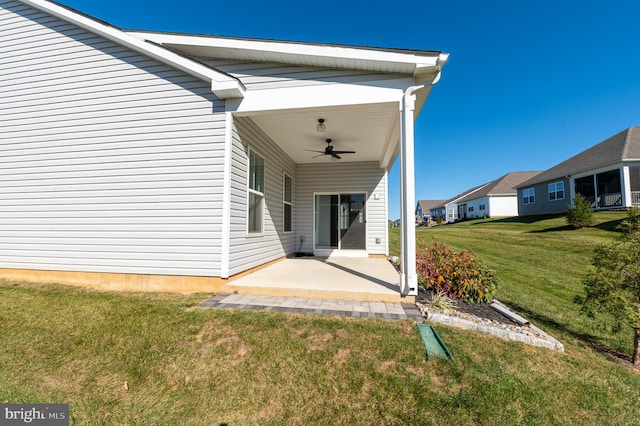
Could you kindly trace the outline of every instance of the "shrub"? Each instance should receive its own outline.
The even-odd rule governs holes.
[[[430,244],[421,243],[418,248],[416,261],[419,284],[426,289],[432,289],[436,292],[442,292],[452,298],[460,298],[466,301],[477,303],[490,302],[497,288],[497,279],[494,272],[486,268],[475,253],[470,248],[457,253],[453,248],[445,244],[434,241]]]
[[[573,198],[573,206],[569,205],[567,209],[567,213],[566,220],[568,225],[574,229],[579,229],[590,226],[594,223],[593,212],[590,203],[579,193]]]
[[[445,293],[441,291],[437,292],[434,292],[431,296],[427,301],[427,304],[433,308],[438,309],[446,313],[450,313],[454,310],[455,304],[453,300]]]
[[[630,235],[640,231],[640,207],[633,207],[628,209],[626,218],[621,223],[619,230],[625,234]]]

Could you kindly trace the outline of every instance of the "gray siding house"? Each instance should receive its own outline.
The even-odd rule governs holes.
[[[580,193],[589,201],[594,209],[626,208],[633,206],[640,206],[640,127],[631,127],[518,185],[518,210],[520,215],[564,212],[572,202],[575,194]]]
[[[422,225],[425,221],[425,217],[430,217],[431,219],[435,219],[435,216],[432,216],[431,213],[432,208],[443,204],[445,200],[420,200],[417,202],[415,214],[416,218],[416,225]]]
[[[406,295],[417,290],[415,272],[413,124],[449,56],[439,52],[172,34],[123,30],[53,2],[42,0],[0,0],[0,277],[76,283],[111,289],[199,291],[221,291],[229,277],[301,251],[324,256],[371,256],[388,254],[387,176],[398,155],[403,165],[401,190],[402,210],[411,223],[403,228],[401,291]]]

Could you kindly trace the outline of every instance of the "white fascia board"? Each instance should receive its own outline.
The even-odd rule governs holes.
[[[91,18],[74,12],[66,8],[45,0],[17,0],[22,3],[37,9],[122,45],[187,73],[197,78],[211,83],[212,91],[219,97],[223,99],[231,97],[242,97],[244,93],[244,88],[240,81],[228,75],[172,52],[160,46],[152,44],[133,36],[115,27],[104,24]]]
[[[254,113],[266,113],[270,111],[311,108],[330,107],[352,105],[400,102],[403,92],[394,88],[372,87],[342,84],[324,85],[247,91],[242,99],[231,99],[227,101],[227,107],[238,115]]]
[[[328,45],[307,43],[297,43],[281,41],[240,39],[206,36],[196,36],[176,34],[169,34],[140,31],[131,31],[129,34],[161,44],[189,45],[193,46],[219,48],[240,51],[262,53],[266,52],[276,54],[303,57],[321,57],[349,61],[364,61],[374,63],[389,63],[411,65],[413,77],[426,71],[432,75],[437,73],[449,56],[439,52],[410,53],[409,51],[395,52],[391,50],[351,46]]]

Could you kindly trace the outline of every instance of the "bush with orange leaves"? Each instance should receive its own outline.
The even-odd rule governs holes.
[[[419,285],[426,289],[432,289],[436,292],[444,292],[451,298],[463,300],[474,303],[486,303],[491,302],[498,286],[498,282],[494,272],[486,268],[475,253],[469,248],[456,252],[451,246],[433,241],[431,244],[422,243],[417,246],[416,260]]]

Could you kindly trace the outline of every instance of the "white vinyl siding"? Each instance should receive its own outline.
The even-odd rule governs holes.
[[[283,232],[283,172],[296,179],[295,163],[267,136],[248,117],[234,117],[233,154],[231,183],[230,252],[230,274],[232,275],[291,254],[296,250],[294,232]],[[247,180],[249,159],[248,155],[250,148],[264,158],[265,167],[264,174],[264,226],[262,234],[256,236],[247,233]],[[293,187],[294,196],[297,188]],[[293,211],[294,218],[298,212]]]
[[[314,193],[336,194],[343,193],[366,193],[368,197],[366,201],[367,240],[366,245],[369,254],[386,254],[387,246],[387,219],[385,197],[386,199],[386,174],[384,169],[380,169],[378,163],[372,162],[355,163],[345,162],[329,162],[320,164],[299,164],[297,169],[295,198],[296,212],[295,228],[297,236],[295,240],[300,241],[300,237],[304,237],[305,241],[301,247],[301,252],[313,252],[314,213],[313,208]],[[376,243],[377,237],[381,243]]]
[[[208,84],[123,47],[14,1],[0,0],[0,209],[0,268],[175,275],[219,276],[225,117],[224,104],[214,97]]]

